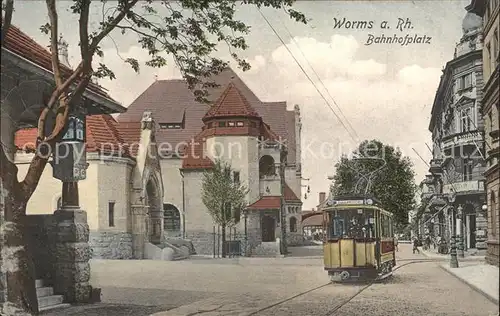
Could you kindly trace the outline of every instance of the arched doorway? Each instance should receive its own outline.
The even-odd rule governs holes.
[[[262,242],[272,242],[276,240],[275,236],[275,232],[276,222],[274,217],[268,215],[264,215],[262,218],[261,222],[262,232]]]
[[[173,237],[177,237],[181,236],[181,215],[179,210],[174,205],[166,203],[167,204],[163,204],[164,220],[164,232],[166,236]]]
[[[154,244],[158,244],[162,242],[163,231],[162,227],[163,221],[163,212],[161,202],[161,197],[158,191],[158,187],[154,180],[150,179],[146,186],[146,200],[148,208],[148,215],[146,218],[146,237],[150,242]]]

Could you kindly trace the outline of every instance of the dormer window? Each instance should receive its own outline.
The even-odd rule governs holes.
[[[228,126],[230,127],[234,127],[235,126],[235,122],[228,122]]]
[[[160,123],[159,125],[161,129],[181,129],[182,127],[183,126],[179,123]]]
[[[218,126],[221,127],[226,127],[226,122],[222,121],[220,122],[219,122]]]
[[[243,121],[238,121],[237,124],[238,128],[239,127],[245,126],[244,125]]]

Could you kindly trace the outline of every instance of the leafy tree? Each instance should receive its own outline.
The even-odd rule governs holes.
[[[355,192],[356,185],[359,180],[358,193],[364,193],[367,183],[363,176],[383,166],[383,162],[385,162],[384,168],[380,170],[372,176],[368,193],[371,194],[381,201],[383,207],[390,211],[394,214],[394,218],[396,229],[400,229],[408,224],[408,211],[414,209],[415,203],[414,197],[415,197],[416,186],[414,180],[413,164],[408,157],[403,157],[400,151],[377,140],[368,141],[364,140],[353,153],[353,158],[342,157],[340,161],[335,165],[336,171],[332,188],[332,193],[336,195],[351,194]]]
[[[203,176],[202,191],[202,200],[214,222],[221,226],[222,234],[222,257],[226,257],[226,227],[231,227],[237,224],[240,220],[240,216],[241,212],[246,205],[246,195],[249,189],[232,179],[233,170],[229,164],[219,159],[214,162],[214,167],[205,171]]]
[[[123,0],[113,1],[111,7],[106,7],[108,0],[94,1],[99,7],[91,7],[91,0],[74,0],[70,10],[78,22],[79,45],[81,61],[71,73],[64,75],[59,59],[59,32],[56,0],[46,0],[48,22],[39,29],[50,36],[50,50],[52,54],[52,69],[54,76],[54,87],[45,101],[45,107],[40,116],[38,123],[37,149],[24,180],[18,181],[16,166],[8,154],[12,149],[3,144],[0,148],[0,176],[4,209],[4,243],[1,248],[13,250],[10,262],[16,266],[7,271],[8,287],[8,300],[15,308],[34,313],[38,310],[31,258],[25,246],[24,235],[21,223],[26,213],[26,206],[38,184],[49,158],[46,154],[62,136],[72,107],[82,96],[92,79],[107,78],[116,79],[114,72],[102,63],[96,63],[95,56],[103,57],[103,52],[100,47],[102,40],[117,31],[137,35],[139,45],[151,56],[145,65],[159,68],[168,65],[163,53],[170,54],[199,101],[207,101],[207,89],[217,85],[209,79],[227,67],[228,62],[211,56],[217,49],[217,43],[226,43],[232,57],[244,71],[251,66],[232,49],[243,50],[248,47],[244,36],[250,32],[250,27],[235,18],[235,13],[238,2],[231,0],[205,0],[155,1]],[[285,10],[293,20],[304,23],[308,22],[303,14],[290,8],[295,0],[244,0],[242,4]],[[2,47],[15,13],[13,0],[7,0],[2,3]],[[103,15],[95,28],[91,29],[89,19],[93,8]],[[123,60],[137,72],[141,69],[139,62],[131,57]],[[46,120],[50,114],[56,116],[53,124]],[[16,127],[18,122],[12,122]]]

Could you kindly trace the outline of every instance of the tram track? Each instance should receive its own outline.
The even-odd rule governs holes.
[[[297,298],[318,290],[332,284],[331,280],[330,282],[324,284],[307,290],[294,295],[290,297],[284,299],[272,304],[266,306],[250,313],[246,316],[252,316],[257,315],[272,308],[282,305],[293,300]],[[334,315],[340,309],[351,302],[351,301],[362,293],[370,287],[378,282],[384,280],[375,280],[371,281],[341,303],[336,305],[334,308],[328,311],[321,316],[330,316]],[[395,267],[392,272],[396,271],[403,267],[410,265],[410,264],[423,263],[441,262],[444,260],[438,259],[433,259],[430,258],[426,259],[399,259],[398,262],[405,261],[409,261]]]

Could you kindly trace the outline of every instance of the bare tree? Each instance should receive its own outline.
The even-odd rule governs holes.
[[[49,21],[40,29],[50,36],[50,47],[55,88],[50,96],[46,98],[44,108],[39,117],[38,126],[37,149],[24,180],[18,182],[16,165],[8,157],[3,144],[0,148],[0,175],[4,208],[3,240],[2,251],[8,285],[8,301],[15,307],[31,313],[36,313],[38,309],[34,281],[33,264],[30,255],[26,249],[22,224],[22,220],[26,213],[26,205],[36,188],[48,161],[47,155],[62,136],[72,107],[81,99],[92,78],[115,78],[114,72],[101,62],[95,68],[94,56],[104,56],[100,46],[103,39],[109,36],[112,31],[119,30],[123,33],[132,32],[138,36],[138,43],[149,53],[150,59],[146,62],[147,66],[160,68],[168,64],[162,53],[170,54],[199,101],[206,101],[207,89],[217,85],[208,79],[228,66],[227,61],[212,57],[218,43],[226,42],[232,57],[244,71],[251,67],[245,60],[239,58],[233,49],[247,49],[244,35],[249,33],[250,27],[234,18],[237,2],[230,0],[197,1],[183,0],[176,3],[167,0],[159,1],[118,0],[104,10],[108,2],[102,1],[102,21],[96,30],[89,30],[89,19],[91,8],[91,0],[74,0],[71,9],[72,13],[78,15],[79,23],[79,41],[81,61],[75,69],[68,73],[61,66],[58,54],[59,48],[58,36],[59,32],[56,0],[46,0]],[[306,23],[304,15],[292,9],[293,0],[244,0],[244,4],[284,9],[290,17],[299,22]],[[3,3],[2,30],[2,47],[8,34],[14,10],[14,0],[7,0]],[[137,73],[140,67],[139,62],[132,58],[126,58],[123,62],[127,62]],[[49,113],[56,116],[50,133],[46,134]]]

